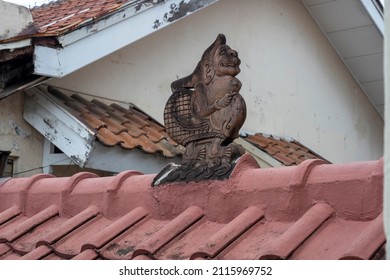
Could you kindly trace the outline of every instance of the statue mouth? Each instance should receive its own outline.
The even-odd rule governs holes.
[[[236,65],[236,63],[225,63],[221,62],[221,66],[226,67],[235,67]]]
[[[221,61],[221,63],[219,65],[223,67],[235,67],[239,65],[240,63],[237,61],[231,62],[227,62]]]
[[[239,59],[238,61],[231,62],[227,62],[221,61],[219,65],[222,67],[237,67],[240,63]]]

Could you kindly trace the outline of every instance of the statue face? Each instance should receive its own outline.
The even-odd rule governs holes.
[[[238,53],[227,45],[223,44],[219,46],[215,52],[213,57],[213,61],[215,69],[215,74],[218,76],[222,76],[226,75],[231,76],[236,76],[240,71],[240,70],[239,66],[241,62],[239,58],[238,57]]]

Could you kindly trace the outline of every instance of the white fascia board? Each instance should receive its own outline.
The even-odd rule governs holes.
[[[179,163],[181,159],[179,157],[173,158],[165,158],[161,153],[148,154],[139,149],[132,149],[130,150],[121,148],[120,146],[110,147],[105,146],[99,142],[97,142],[94,149],[84,167],[118,173],[127,170],[132,170],[139,171],[145,174],[155,174],[159,172],[170,163]]]
[[[33,88],[26,90],[27,95],[23,115],[24,119],[29,123],[46,138],[60,149],[71,159],[80,166],[84,166],[92,151],[95,143],[95,133],[87,127],[85,125],[46,95],[36,88]]]
[[[26,47],[31,45],[31,39],[26,39],[22,40],[13,42],[5,43],[0,44],[0,50],[11,50]]]
[[[136,13],[134,11],[134,7],[130,7],[111,16],[103,19],[97,23],[85,26],[75,31],[57,38],[62,45],[57,48],[52,48],[44,46],[35,46],[34,53],[34,72],[38,75],[61,78],[122,48],[186,16],[194,11],[189,11],[184,14],[180,11],[179,7],[191,4],[195,11],[202,9],[218,0],[211,0],[199,1],[191,0],[168,0],[160,2],[149,8]],[[175,16],[177,11],[181,12],[182,16]],[[133,9],[132,13],[126,9]],[[126,13],[131,16],[126,17]]]
[[[362,4],[365,8],[377,28],[380,32],[383,37],[384,35],[384,20],[378,9],[374,3],[373,4],[373,0],[360,0]]]
[[[284,166],[283,164],[265,152],[258,148],[253,145],[241,137],[238,137],[233,141],[237,144],[241,145],[245,150],[251,154],[256,158],[258,158],[265,163],[270,167],[280,167]],[[266,166],[262,166],[263,164],[262,163],[258,161],[259,165],[262,167],[268,167]]]
[[[62,35],[57,38],[60,45],[64,47],[73,43],[88,36],[92,35],[122,21],[153,7],[152,5],[144,7],[144,6],[138,11],[135,10],[136,3],[132,3],[132,4],[113,14],[105,17],[102,19],[95,22],[85,23],[85,26],[69,33]]]

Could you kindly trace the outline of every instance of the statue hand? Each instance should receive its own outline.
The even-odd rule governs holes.
[[[230,92],[225,95],[220,99],[216,100],[215,104],[217,109],[228,106],[231,102],[233,97],[238,93],[235,92]]]

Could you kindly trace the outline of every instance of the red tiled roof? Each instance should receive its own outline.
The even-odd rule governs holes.
[[[34,22],[19,34],[13,37],[2,41],[14,41],[27,38],[36,37],[44,37],[57,36],[76,29],[84,25],[97,20],[114,13],[129,5],[134,4],[134,12],[139,11],[143,5],[148,6],[153,5],[153,2],[149,0],[140,1],[130,0],[58,0],[39,6],[33,7],[31,10],[33,21]]]
[[[319,159],[329,162],[314,152],[295,140],[291,139],[276,137],[270,135],[266,135],[261,133],[257,133],[252,135],[247,135],[244,139],[255,146],[268,154],[286,166],[297,165],[308,159]]]
[[[123,7],[124,5],[135,1],[127,0],[61,0],[59,1],[55,1],[48,4],[36,7],[31,10],[34,23],[37,28],[37,35],[45,36],[62,34],[67,31],[75,29],[82,24],[96,19],[113,12]]]
[[[14,40],[26,37],[37,37],[56,36],[78,28],[83,25],[119,10],[125,6],[134,2],[134,0],[60,0],[58,1],[54,1],[44,5],[35,7],[31,9],[33,20],[33,25],[29,27],[19,35],[10,39]]]
[[[183,152],[184,148],[171,139],[163,127],[146,114],[134,107],[125,108],[115,103],[107,105],[95,99],[90,101],[77,94],[69,96],[57,89],[49,86],[46,91],[44,87],[40,87],[41,90],[54,96],[62,106],[95,132],[98,140],[106,146],[119,146],[125,149],[130,149],[139,148],[148,153],[160,153],[166,157],[171,157],[180,156]]]
[[[227,259],[373,259],[383,257],[385,240],[382,211],[383,171],[383,160],[348,164],[326,164],[319,160],[309,160],[297,166],[265,169],[256,168],[255,161],[250,155],[244,155],[228,180],[165,185],[154,188],[150,186],[154,175],[142,175],[133,171],[127,171],[113,177],[99,177],[90,173],[80,173],[68,178],[57,178],[51,175],[40,174],[32,177],[11,179],[0,185],[0,259]]]

